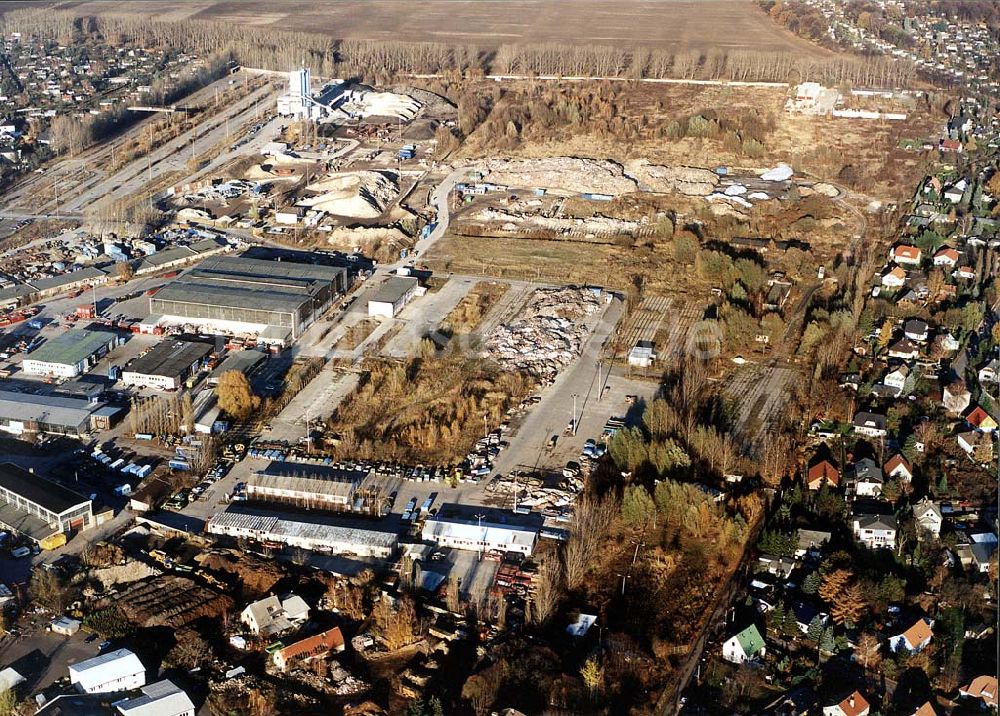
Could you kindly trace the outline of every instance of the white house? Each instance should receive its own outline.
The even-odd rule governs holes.
[[[656,355],[653,342],[640,340],[630,351],[628,358],[628,362],[630,366],[646,368],[650,366],[656,359]]]
[[[189,696],[181,689],[169,680],[163,680],[141,688],[142,696],[124,699],[113,704],[121,716],[195,716],[195,707]]]
[[[906,282],[906,272],[898,266],[895,266],[881,277],[881,285],[888,288],[897,288],[903,286]]]
[[[943,524],[943,516],[939,504],[925,497],[913,506],[913,514],[918,527],[921,532],[925,531],[930,533],[936,538],[940,536],[941,528]]]
[[[921,651],[930,643],[933,637],[932,627],[933,621],[925,617],[916,621],[912,626],[902,633],[890,637],[888,642],[890,650],[894,653],[902,651],[913,653]]]
[[[919,342],[927,341],[929,334],[929,327],[927,323],[918,319],[911,319],[904,324],[904,335],[911,340]]]
[[[994,358],[981,368],[978,372],[978,378],[980,383],[997,383],[1000,379],[1000,359]]]
[[[240,619],[253,633],[265,636],[271,636],[288,630],[305,622],[309,616],[309,607],[301,597],[293,594],[288,594],[280,598],[274,595],[269,596],[248,605],[241,614]]]
[[[933,264],[936,266],[945,266],[952,267],[956,266],[960,258],[959,252],[954,248],[945,246],[938,250],[938,251],[933,258]]]
[[[81,693],[103,693],[133,690],[144,686],[146,682],[146,670],[136,655],[127,649],[118,649],[69,666],[70,683]]]
[[[883,467],[883,472],[888,479],[896,478],[904,482],[911,482],[913,475],[911,465],[907,459],[902,455],[897,453],[887,461]]]
[[[908,338],[904,337],[889,347],[888,352],[888,357],[904,360],[914,360],[920,355],[920,347]]]
[[[884,482],[884,478],[881,470],[872,458],[863,458],[855,463],[853,472],[855,495],[863,497],[877,497],[881,495]]]
[[[723,645],[723,658],[732,663],[740,664],[748,662],[766,653],[764,639],[755,625],[752,624],[745,629],[726,640]]]
[[[856,538],[869,549],[895,549],[896,544],[897,522],[894,516],[856,514],[853,518],[853,532]]]
[[[880,414],[865,412],[859,412],[854,417],[853,424],[855,432],[870,437],[883,437],[888,434],[887,427],[887,420],[885,416]]]
[[[901,364],[887,373],[883,379],[883,384],[894,391],[898,395],[903,392],[907,380],[911,374],[911,370],[909,366],[905,364]]]

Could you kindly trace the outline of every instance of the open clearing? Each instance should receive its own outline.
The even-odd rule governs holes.
[[[358,39],[463,43],[492,47],[505,43],[536,44],[554,42],[579,45],[637,45],[674,50],[751,50],[796,52],[819,57],[829,53],[783,30],[749,0],[574,0],[571,9],[558,0],[430,0],[417,4],[386,0],[286,0],[279,4],[257,0],[184,3],[184,19],[220,20],[290,30],[325,33],[340,39]],[[123,2],[96,0],[73,5],[76,12],[110,12],[143,15],[160,20],[178,20],[178,3],[161,0],[130,0]]]

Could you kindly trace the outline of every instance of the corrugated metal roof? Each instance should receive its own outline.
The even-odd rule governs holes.
[[[44,396],[6,391],[0,391],[0,419],[27,422],[38,422],[68,428],[77,429],[86,426],[93,411],[102,404],[94,405],[83,399],[53,396]]]
[[[25,361],[34,361],[67,365],[75,365],[85,360],[118,339],[116,334],[106,331],[98,331],[86,329],[71,329],[60,335],[47,341],[29,355],[25,357]]]
[[[86,689],[90,688],[137,673],[145,672],[145,668],[135,654],[127,649],[118,649],[69,666],[71,683],[78,683]]]
[[[317,521],[307,522],[290,518],[244,511],[237,512],[231,508],[214,516],[208,523],[208,532],[218,534],[221,529],[233,529],[252,532],[264,539],[294,538],[327,544],[354,544],[365,546],[392,548],[396,546],[398,539],[396,533],[337,525]]]

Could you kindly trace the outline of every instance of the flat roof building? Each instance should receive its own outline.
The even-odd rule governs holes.
[[[527,555],[532,554],[543,521],[539,513],[518,514],[513,512],[488,508],[472,508],[455,504],[446,504],[441,506],[437,514],[425,522],[422,531],[422,539],[445,547],[478,551],[496,550],[517,552]]]
[[[126,385],[148,387],[163,390],[175,390],[180,388],[188,377],[198,370],[201,362],[213,352],[214,347],[207,343],[168,338],[153,347],[150,351],[131,362],[122,373],[122,380]]]
[[[406,276],[391,276],[377,289],[375,293],[368,301],[368,317],[378,317],[391,318],[398,314],[402,309],[416,294],[418,283],[417,278]]]
[[[346,289],[346,269],[338,267],[230,256],[221,256],[208,260],[198,267],[169,283],[150,298],[150,313],[160,315],[164,323],[190,325],[202,332],[250,333],[274,335],[277,330],[293,340],[331,305],[335,297]]]
[[[124,699],[113,704],[120,716],[195,716],[195,707],[187,693],[167,679],[141,687],[141,696]]]
[[[120,411],[113,409],[109,415],[105,403],[89,401],[89,399],[50,395],[40,395],[0,390],[0,431],[17,435],[43,433],[76,436],[82,436],[96,429],[107,429]]]
[[[249,376],[267,360],[267,355],[261,351],[250,349],[237,351],[228,354],[218,366],[209,374],[207,381],[209,385],[217,385],[222,375],[229,371],[235,370]]]
[[[88,694],[126,691],[140,688],[146,684],[145,668],[134,653],[126,649],[118,649],[69,666],[70,681],[79,692]]]
[[[339,510],[348,509],[353,502],[355,491],[370,473],[358,470],[344,470],[318,465],[305,465],[283,462],[270,462],[266,467],[256,472],[247,479],[247,497],[251,500],[289,504],[310,509],[330,509]]]
[[[94,523],[91,500],[9,462],[0,464],[0,524],[38,542],[59,533],[70,533],[90,528]]]
[[[73,378],[83,373],[123,340],[115,333],[106,331],[83,329],[72,329],[44,343],[23,359],[22,368],[26,374],[50,376],[62,378]]]
[[[231,505],[225,511],[218,513],[209,520],[206,530],[209,534],[276,543],[320,552],[386,559],[392,556],[398,546],[398,537],[395,532],[373,529],[358,522],[357,526],[335,524],[321,517],[283,514],[249,508],[242,508]]]

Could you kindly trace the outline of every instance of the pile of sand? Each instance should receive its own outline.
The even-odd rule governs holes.
[[[376,218],[382,215],[398,195],[397,176],[390,172],[358,171],[332,174],[321,180],[308,185],[306,190],[317,195],[298,200],[297,205],[323,211],[338,216],[367,219]]]
[[[411,241],[400,229],[385,227],[337,227],[328,233],[328,243],[347,250],[357,251],[372,245],[388,242],[400,246],[407,246]]]
[[[347,101],[341,105],[340,109],[352,115],[360,115],[364,117],[390,117],[408,121],[412,120],[421,109],[421,103],[408,95],[389,92],[380,92],[364,90],[351,92]]]
[[[615,196],[636,191],[636,182],[631,178],[626,176],[621,165],[611,161],[565,157],[552,157],[539,159],[517,160],[489,160],[485,162],[484,180],[501,186],[534,187],[565,191],[572,194],[589,193],[610,195]]]
[[[691,196],[706,196],[712,193],[719,182],[719,177],[712,171],[697,167],[652,165],[646,160],[633,160],[626,163],[625,173],[636,180],[641,189],[654,192],[676,192]]]

